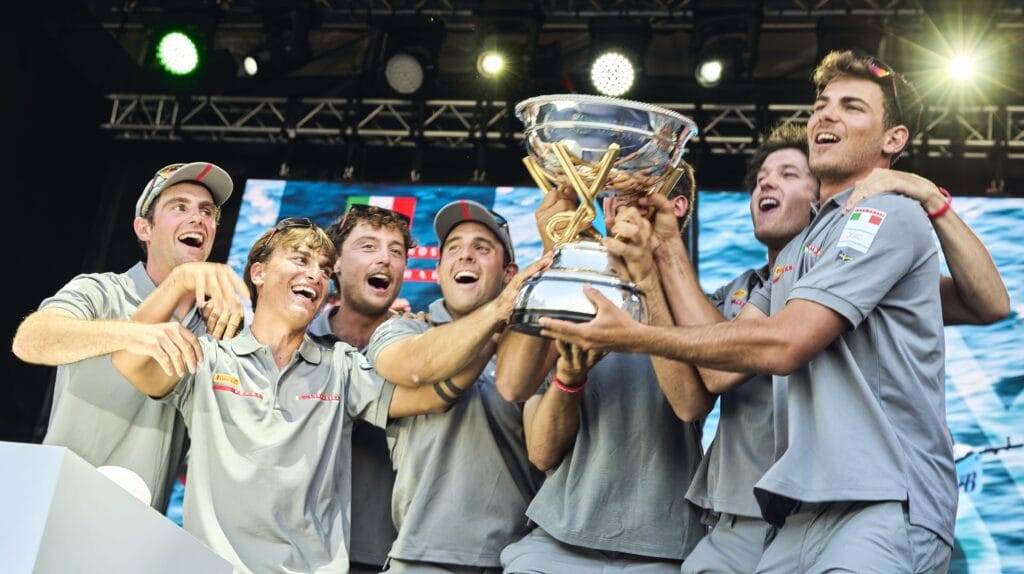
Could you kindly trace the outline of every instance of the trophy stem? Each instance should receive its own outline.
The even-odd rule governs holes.
[[[540,189],[546,195],[554,189],[548,179],[543,173],[532,157],[528,156],[522,159],[523,164],[525,165],[530,175]]]

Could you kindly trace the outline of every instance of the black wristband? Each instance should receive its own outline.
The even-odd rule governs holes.
[[[446,403],[451,404],[455,402],[458,398],[458,396],[452,396],[448,395],[442,386],[442,383],[437,383],[433,385],[434,392]]]

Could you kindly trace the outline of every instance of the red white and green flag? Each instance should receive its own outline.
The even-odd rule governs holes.
[[[416,197],[405,197],[383,196],[374,195],[376,196],[349,196],[345,208],[346,213],[352,204],[368,205],[391,210],[404,215],[409,218],[411,228],[417,201]]]

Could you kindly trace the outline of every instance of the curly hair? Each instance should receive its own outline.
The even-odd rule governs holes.
[[[744,188],[748,191],[753,191],[757,183],[757,175],[768,156],[777,151],[784,149],[795,149],[801,152],[805,157],[809,157],[809,148],[805,126],[793,123],[780,124],[767,134],[747,163],[747,168],[744,179]]]
[[[256,263],[263,263],[269,259],[278,248],[290,248],[295,249],[306,247],[317,253],[321,254],[329,261],[333,263],[336,257],[336,251],[333,243],[324,230],[314,225],[310,227],[291,227],[283,229],[276,227],[269,229],[263,233],[250,250],[243,275],[243,279],[249,290],[253,308],[255,309],[258,298],[258,292],[251,279],[251,268]]]
[[[376,230],[383,228],[399,231],[402,236],[407,260],[408,250],[417,247],[417,241],[411,236],[408,221],[395,211],[375,206],[363,206],[358,209],[351,208],[344,213],[333,223],[327,227],[326,232],[333,242],[338,255],[341,256],[342,246],[346,239],[359,224],[364,223]],[[341,285],[336,273],[333,280],[336,291],[341,293]]]
[[[416,247],[416,241],[411,235],[408,222],[394,211],[375,206],[366,206],[358,210],[350,209],[343,214],[333,223],[327,227],[326,231],[333,242],[336,250],[340,254],[344,242],[357,225],[364,223],[376,229],[384,227],[397,230],[402,234],[406,250]]]
[[[847,50],[829,52],[812,73],[812,81],[816,88],[816,94],[820,95],[828,84],[837,78],[844,76],[872,81],[882,89],[884,108],[883,122],[886,130],[900,124],[906,126],[909,132],[908,143],[920,129],[920,120],[923,109],[923,101],[916,89],[903,75],[898,73],[878,58],[859,51]],[[904,151],[900,150],[897,157]]]

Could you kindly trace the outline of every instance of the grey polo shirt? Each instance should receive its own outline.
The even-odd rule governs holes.
[[[394,488],[392,514],[399,534],[389,555],[397,559],[483,567],[500,567],[499,555],[504,547],[529,532],[525,510],[544,477],[528,461],[523,430],[521,405],[505,401],[494,384],[494,363],[492,358],[480,377],[447,412],[395,419],[388,424],[387,435],[397,476]],[[398,340],[424,332],[431,326],[416,319],[392,319],[379,327],[371,341],[367,355],[372,363],[383,348]],[[451,318],[441,299],[429,306],[430,321],[435,325],[450,322]]]
[[[774,461],[774,441],[771,376],[755,375],[744,384],[719,396],[720,416],[716,434],[687,492],[687,499],[704,508],[740,516],[761,518],[761,511],[753,494],[753,487]],[[747,303],[751,293],[769,279],[767,265],[761,268],[748,270],[710,295],[710,299],[727,320],[733,320]]]
[[[113,465],[131,469],[144,480],[152,493],[154,506],[161,510],[184,455],[185,429],[174,408],[150,400],[131,385],[113,366],[109,354],[57,367],[52,411],[44,444],[65,446],[94,466]],[[142,301],[157,288],[140,262],[124,273],[83,274],[74,278],[53,296],[42,301],[39,309],[62,309],[83,320],[128,320]],[[193,308],[181,323],[192,332],[201,335],[207,331],[202,318]]]
[[[939,284],[939,263],[931,227],[917,202],[894,194],[865,199],[850,215],[841,212],[850,190],[829,199],[804,231],[781,251],[771,280],[749,300],[764,312],[777,313],[792,299],[806,299],[827,307],[845,318],[851,327],[808,363],[781,380],[789,387],[775,385],[776,401],[787,404],[788,449],[757,484],[756,494],[768,520],[778,520],[777,512],[786,508],[786,497],[803,502],[909,500],[909,521],[932,530],[952,546],[957,499],[957,487],[952,446],[945,415],[944,345]]]
[[[391,516],[391,500],[395,474],[390,458],[384,430],[368,424],[356,424],[352,434],[352,456],[351,541],[349,552],[351,561],[366,564],[382,566],[386,562],[388,552],[397,535]],[[333,334],[330,324],[331,315],[338,310],[332,306],[318,315],[308,329],[311,335],[334,342],[340,340]]]
[[[701,458],[700,436],[696,425],[684,422],[677,418],[659,386],[649,356],[612,353],[605,357],[590,371],[581,406],[579,427],[574,445],[549,475],[527,511],[528,516],[554,538],[564,543],[594,549],[676,560],[685,558],[704,534],[698,509],[685,499],[686,489],[694,476]]]
[[[207,337],[200,338],[204,356],[194,375],[187,375],[163,401],[180,409],[193,438],[183,516],[185,528],[243,572],[336,572],[348,569],[350,478],[350,445],[353,420],[360,419],[383,427],[391,395],[381,393],[381,383],[358,350],[341,342],[330,347],[317,343],[307,335],[291,362],[279,371],[269,348],[261,345],[248,328],[229,341],[215,341]]]

